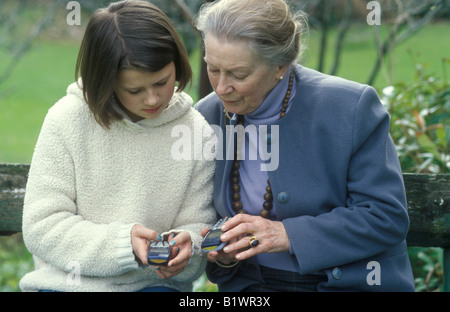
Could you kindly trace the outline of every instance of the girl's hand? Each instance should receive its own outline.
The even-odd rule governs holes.
[[[134,254],[138,257],[143,264],[148,265],[147,256],[147,252],[149,244],[149,241],[154,241],[158,240],[158,234],[154,231],[143,226],[139,224],[132,226],[131,235],[131,241]]]
[[[192,241],[190,235],[187,231],[182,231],[175,236],[174,234],[170,234],[168,240],[169,243],[172,248],[172,259],[168,262],[167,266],[156,266],[156,274],[163,279],[169,278],[181,273],[188,264],[192,255]]]

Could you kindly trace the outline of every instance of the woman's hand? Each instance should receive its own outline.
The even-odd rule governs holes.
[[[217,261],[225,265],[227,265],[233,263],[237,261],[235,257],[237,253],[237,251],[232,252],[228,253],[224,253],[222,249],[221,251],[211,251],[207,253],[207,259],[212,262],[216,262]],[[201,235],[204,237],[210,229],[209,228],[205,228],[201,230]],[[239,239],[235,238],[234,238],[229,242],[235,242]]]
[[[172,259],[168,262],[167,266],[156,266],[156,273],[160,278],[164,279],[172,277],[182,272],[189,262],[191,258],[192,254],[192,242],[190,234],[186,231],[182,231],[175,236],[173,233],[169,235],[168,241],[172,249]]]
[[[289,251],[290,245],[286,231],[282,222],[269,220],[261,217],[245,214],[238,214],[226,222],[221,229],[226,233],[223,233],[220,240],[230,242],[224,247],[223,252],[228,255],[232,255],[237,260],[243,260],[261,253],[272,253]],[[260,243],[255,247],[250,248],[250,240],[248,234],[257,238]]]

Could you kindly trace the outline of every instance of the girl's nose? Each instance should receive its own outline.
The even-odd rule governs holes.
[[[144,99],[144,104],[150,106],[155,106],[159,101],[159,96],[154,92],[150,90],[151,91],[146,92],[146,95]]]

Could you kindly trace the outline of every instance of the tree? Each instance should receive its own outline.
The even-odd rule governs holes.
[[[396,14],[388,35],[383,41],[381,38],[379,26],[374,26],[374,34],[378,49],[378,57],[374,64],[371,72],[367,81],[368,84],[373,84],[379,71],[384,59],[386,55],[393,51],[397,45],[411,37],[420,30],[420,29],[428,24],[446,8],[445,4],[447,0],[429,0],[419,1],[411,0],[407,1],[395,0]]]
[[[29,30],[29,32],[23,41],[17,41],[17,37],[20,33],[19,26],[23,21],[22,17],[29,6],[27,1],[23,0],[15,2],[0,2],[0,51],[11,56],[9,60],[3,68],[0,68],[0,84],[5,82],[6,80],[11,74],[21,58],[31,47],[33,42],[44,30],[52,21],[54,16],[57,1],[54,2],[48,5],[45,15],[33,23]]]
[[[313,0],[305,2],[294,0],[288,0],[294,10],[300,9],[308,13],[310,26],[320,31],[320,44],[318,52],[318,63],[316,69],[325,73],[325,53],[333,53],[333,63],[328,73],[334,75],[338,74],[343,44],[352,19],[358,20],[359,24],[368,22],[367,16],[373,13],[369,3],[379,4],[382,16],[377,18],[381,19],[381,23],[370,23],[369,26],[373,27],[378,56],[375,60],[366,82],[369,84],[373,84],[387,55],[394,50],[397,45],[411,37],[435,18],[441,14],[446,14],[448,9],[446,4],[447,0],[381,0],[377,1],[363,0]],[[333,50],[328,45],[330,28],[337,27],[337,37],[336,44]],[[387,37],[382,40],[380,31],[381,26],[389,28]]]

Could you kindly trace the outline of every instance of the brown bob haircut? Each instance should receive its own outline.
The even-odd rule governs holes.
[[[91,17],[87,26],[81,45],[76,65],[75,78],[81,77],[84,97],[97,122],[107,129],[113,120],[122,120],[122,116],[113,108],[113,102],[118,100],[114,92],[115,80],[122,69],[134,69],[155,72],[159,71],[173,61],[176,69],[177,92],[185,89],[192,79],[192,72],[186,50],[173,25],[167,16],[157,7],[149,2],[141,1],[122,1],[113,3],[106,8],[97,10]]]

